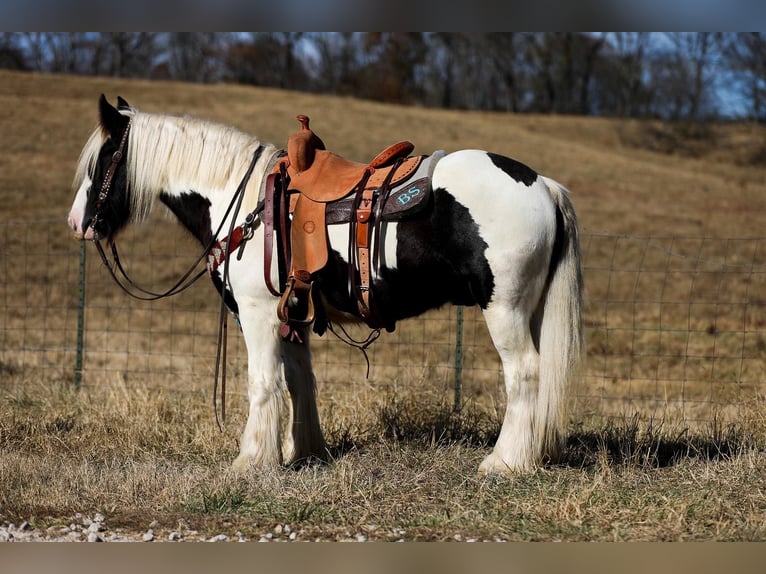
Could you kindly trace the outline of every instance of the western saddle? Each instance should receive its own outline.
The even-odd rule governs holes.
[[[327,265],[329,248],[327,225],[345,223],[349,225],[349,283],[361,317],[372,328],[380,328],[384,323],[374,305],[371,287],[371,269],[377,270],[381,222],[400,219],[425,203],[425,199],[430,193],[430,175],[434,165],[443,152],[428,156],[409,156],[415,146],[405,140],[388,146],[367,164],[350,161],[326,149],[321,139],[310,129],[308,116],[298,115],[301,130],[289,137],[286,156],[277,163],[267,179],[264,203],[265,239],[265,281],[271,292],[280,298],[277,313],[283,324],[282,335],[286,340],[301,341],[295,326],[307,326],[315,320],[314,282],[317,274]],[[277,245],[279,289],[272,284],[271,268],[275,237]],[[324,323],[313,327],[320,335],[326,327]]]

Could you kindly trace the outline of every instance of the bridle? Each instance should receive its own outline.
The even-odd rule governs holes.
[[[97,237],[95,227],[100,218],[101,212],[110,191],[114,175],[125,154],[124,151],[132,122],[129,120],[116,151],[112,155],[111,162],[107,170],[100,189],[96,204],[96,210],[94,215],[90,222],[89,226],[93,232],[95,237]]]
[[[207,260],[211,251],[219,242],[217,238],[223,228],[225,222],[232,210],[236,206],[232,219],[231,230],[232,232],[241,205],[244,192],[255,165],[261,154],[261,148],[256,152],[223,217],[219,226],[211,236],[210,240],[201,253],[177,282],[163,292],[157,292],[144,288],[131,279],[121,262],[116,242],[112,240],[108,241],[112,256],[112,262],[110,262],[98,237],[95,227],[101,218],[101,213],[111,190],[116,170],[125,157],[125,149],[131,125],[129,120],[117,149],[112,155],[111,162],[106,171],[96,202],[96,211],[89,225],[95,235],[93,241],[104,265],[117,285],[128,295],[138,300],[153,301],[176,295],[188,289],[209,270],[204,268],[193,274],[200,264]],[[248,218],[248,223],[252,228],[256,223],[255,218],[263,208],[260,202],[258,206]],[[222,256],[228,260],[228,251]]]
[[[194,271],[205,257],[207,250],[203,253],[173,286],[161,293],[154,292],[140,286],[131,279],[122,265],[115,241],[108,241],[111,250],[113,262],[110,263],[101,244],[95,227],[101,218],[101,214],[110,193],[117,168],[126,156],[125,149],[132,122],[129,121],[124,131],[117,149],[112,155],[111,162],[107,169],[98,194],[95,213],[89,225],[93,232],[93,241],[104,265],[117,285],[127,294],[136,299],[147,301],[159,300],[179,293],[186,290],[198,280],[205,273],[204,269],[192,277]]]

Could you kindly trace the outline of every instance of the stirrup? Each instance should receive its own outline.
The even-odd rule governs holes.
[[[281,297],[277,309],[277,316],[283,323],[295,326],[305,327],[311,325],[315,318],[315,311],[313,299],[313,281],[306,282],[294,276],[291,276]],[[290,298],[294,293],[297,298],[307,297],[307,304],[308,306],[306,316],[302,319],[290,317],[288,307]]]

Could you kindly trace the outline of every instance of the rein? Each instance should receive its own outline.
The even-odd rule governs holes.
[[[94,233],[94,243],[103,263],[108,270],[115,283],[127,294],[136,299],[148,301],[156,300],[174,295],[187,289],[204,274],[204,270],[190,279],[190,275],[206,255],[207,249],[180,279],[171,287],[163,293],[157,293],[141,287],[130,278],[121,263],[116,243],[112,241],[109,242],[114,263],[110,264],[97,235],[95,227],[100,218],[102,209],[108,198],[116,169],[126,155],[125,148],[132,123],[129,120],[117,149],[112,156],[111,162],[106,172],[96,203],[96,212],[89,225]],[[117,276],[116,269],[123,278]]]
[[[226,403],[225,399],[226,387],[226,360],[228,325],[228,315],[226,311],[225,296],[226,286],[229,281],[230,247],[232,241],[226,241],[223,249],[224,265],[222,274],[221,299],[219,318],[218,340],[213,393],[213,404],[216,423],[221,432],[226,418]],[[255,165],[260,157],[263,147],[259,146],[250,163],[247,170],[234,195],[220,226],[222,226],[236,199],[236,207],[234,211],[227,237],[232,237],[235,228],[235,224],[244,196],[244,192]],[[254,222],[256,215],[262,211],[264,203],[259,201],[258,206],[247,218],[247,222]],[[218,416],[217,395],[219,376],[221,381],[221,417]],[[239,251],[240,257],[245,243],[242,243]],[[212,268],[209,273],[212,275]]]
[[[99,240],[93,240],[103,263],[114,281],[125,293],[135,299],[146,301],[153,301],[172,296],[182,292],[190,287],[206,273],[204,268],[191,278],[189,277],[208,253],[203,251],[202,256],[193,264],[175,284],[163,293],[156,293],[148,290],[136,284],[127,274],[121,263],[116,243],[112,242],[110,246],[113,260],[111,264]],[[143,295],[132,291],[134,290],[144,294]],[[115,270],[119,271],[120,278]]]
[[[264,201],[259,201],[258,205],[247,217],[245,222],[236,228],[237,216],[241,208],[246,188],[255,166],[263,151],[263,145],[258,147],[222,218],[221,222],[202,252],[190,267],[176,283],[164,292],[158,293],[139,286],[128,275],[121,263],[116,242],[110,241],[113,263],[109,262],[108,258],[95,231],[101,210],[108,197],[116,169],[125,156],[124,151],[131,123],[129,122],[108,168],[96,202],[96,212],[89,226],[94,230],[94,242],[104,265],[117,285],[128,295],[138,300],[153,301],[179,294],[190,287],[207,272],[211,275],[222,260],[223,265],[217,351],[213,395],[213,403],[216,423],[220,431],[225,420],[226,356],[228,325],[225,300],[226,285],[229,281],[229,257],[232,247],[238,248],[240,258],[247,240],[251,239],[254,228],[257,224],[256,218],[264,208]],[[232,216],[227,239],[219,241],[217,238],[231,212]],[[221,383],[221,417],[218,416],[217,395],[219,376]],[[201,262],[207,260],[207,267],[192,275]],[[232,245],[235,228],[239,233],[236,240],[237,246]]]
[[[162,293],[158,293],[142,287],[130,278],[123,266],[120,259],[117,246],[115,241],[109,242],[112,254],[113,262],[109,262],[101,243],[97,238],[93,240],[102,261],[117,285],[127,294],[136,299],[146,301],[153,301],[179,294],[189,288],[206,273],[206,269],[201,270],[195,275],[191,276],[199,264],[207,259],[211,250],[218,244],[217,237],[223,228],[224,223],[236,203],[236,209],[233,215],[230,231],[234,228],[234,224],[241,205],[244,192],[255,165],[260,157],[262,149],[259,147],[249,165],[245,175],[236,190],[219,226],[202,252],[189,268],[175,284]],[[110,190],[114,172],[124,155],[123,150],[130,127],[130,122],[126,129],[118,149],[113,155],[111,164],[107,171],[96,205],[96,214],[89,225],[95,230],[95,226],[99,217],[99,213],[108,196]],[[249,224],[254,223],[254,218],[262,209],[262,202],[259,205],[248,220]],[[250,238],[245,235],[244,240]]]
[[[236,216],[241,206],[245,188],[255,165],[262,152],[263,148],[259,147],[246,173],[235,194],[235,198],[239,196],[227,238],[214,244],[209,250],[213,250],[208,256],[208,265],[207,269],[211,276],[222,260],[224,266],[222,275],[221,298],[215,373],[214,375],[213,404],[216,423],[221,432],[226,418],[226,361],[228,326],[228,317],[225,304],[225,291],[229,278],[229,268],[230,254],[233,249],[238,249],[237,259],[241,258],[247,240],[251,238],[256,224],[255,220],[265,208],[265,200],[259,198],[257,206],[247,217],[245,223],[235,228]],[[265,173],[269,173],[278,159],[282,156],[282,152],[277,152],[270,160]],[[217,395],[219,376],[221,383],[221,417],[218,416]],[[261,195],[266,184],[265,179],[261,185]],[[227,214],[234,204],[234,199],[227,210]],[[222,253],[215,253],[219,248]]]

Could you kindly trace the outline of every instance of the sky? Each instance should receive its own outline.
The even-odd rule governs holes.
[[[761,0],[534,0],[475,0],[468,2],[425,0],[388,0],[384,3],[359,0],[286,0],[270,3],[254,0],[218,0],[212,3],[201,0],[134,0],[120,3],[86,0],[0,0],[0,22],[5,31],[125,30],[170,31],[223,31],[227,28],[250,29],[257,31],[347,31],[351,30],[490,31],[614,30],[633,31],[669,30],[684,31],[753,31],[766,29],[766,3]]]

